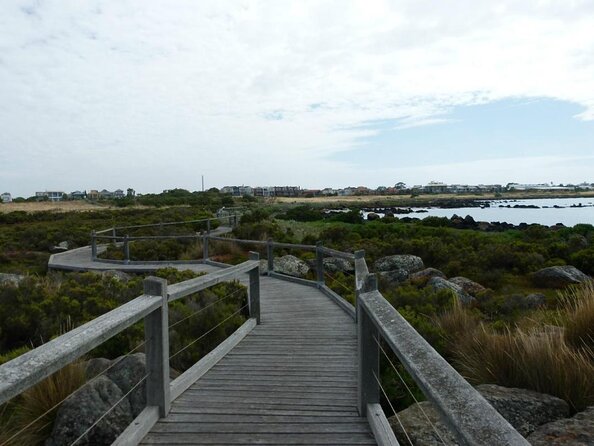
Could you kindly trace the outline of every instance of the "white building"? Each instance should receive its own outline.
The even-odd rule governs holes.
[[[0,195],[0,201],[3,203],[10,203],[12,202],[12,198],[10,193],[6,192]]]
[[[63,198],[65,194],[63,191],[46,191],[42,192],[36,192],[35,196],[39,199],[46,198],[50,201],[62,201]]]

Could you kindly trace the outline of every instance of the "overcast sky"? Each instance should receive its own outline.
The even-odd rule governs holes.
[[[433,180],[462,183],[552,182],[594,182],[594,2],[590,0],[530,1],[481,0],[340,1],[52,0],[0,0],[0,191],[28,197],[38,190],[114,189],[132,187],[142,193],[177,187],[198,190],[202,173],[207,187],[235,184],[315,187],[361,185],[423,184]]]

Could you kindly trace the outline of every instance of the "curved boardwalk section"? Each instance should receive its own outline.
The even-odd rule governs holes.
[[[359,417],[357,409],[356,375],[356,325],[346,313],[317,289],[264,276],[261,281],[261,323],[245,339],[175,401],[167,418],[160,420],[143,440],[142,444],[195,445],[266,444],[331,445],[376,444],[366,419]]]

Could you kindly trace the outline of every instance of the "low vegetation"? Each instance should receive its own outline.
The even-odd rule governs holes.
[[[574,411],[582,410],[594,403],[594,357],[592,347],[594,319],[594,288],[590,282],[562,293],[560,297],[560,306],[555,313],[525,316],[528,320],[521,321],[516,325],[497,330],[493,325],[480,319],[479,315],[457,304],[438,317],[438,325],[444,334],[446,342],[445,351],[462,374],[474,383],[493,383],[504,386],[524,388],[556,396],[568,402]]]

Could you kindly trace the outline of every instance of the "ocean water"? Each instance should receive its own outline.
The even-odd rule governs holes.
[[[395,217],[414,217],[422,219],[428,216],[446,217],[450,218],[455,214],[462,217],[470,215],[477,221],[498,222],[505,222],[517,225],[521,223],[535,223],[550,226],[560,223],[566,226],[572,226],[583,223],[594,225],[594,197],[586,198],[556,198],[521,200],[488,200],[491,207],[479,208],[451,208],[447,209],[422,207],[418,208],[410,208],[414,211],[427,211],[422,213],[399,214]],[[538,209],[528,208],[514,208],[515,205],[529,206],[538,206]],[[365,219],[368,212],[364,212]],[[382,212],[377,213],[383,216]]]

